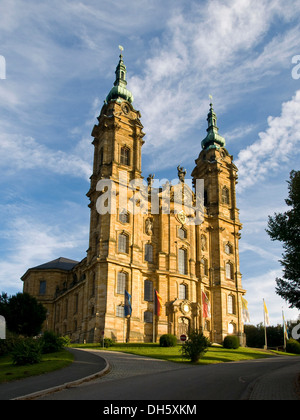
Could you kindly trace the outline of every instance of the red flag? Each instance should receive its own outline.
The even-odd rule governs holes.
[[[162,299],[161,297],[156,290],[154,290],[155,294],[154,298],[155,300],[154,304],[155,306],[155,315],[159,316],[161,315],[162,303]]]
[[[208,303],[207,303],[208,301],[205,293],[203,291],[202,294],[202,299],[203,313],[203,317],[206,318],[208,317]]]

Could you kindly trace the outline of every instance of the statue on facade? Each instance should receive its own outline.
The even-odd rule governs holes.
[[[184,182],[185,177],[187,172],[182,166],[181,168],[179,164],[177,168],[178,172],[178,177],[181,182]]]

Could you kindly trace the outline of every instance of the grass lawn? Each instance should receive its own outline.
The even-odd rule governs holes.
[[[68,350],[64,350],[59,352],[46,354],[42,356],[42,361],[39,363],[31,365],[19,366],[15,366],[12,364],[12,360],[10,356],[0,356],[0,382],[6,382],[18,379],[22,379],[31,376],[38,375],[50,372],[67,366],[72,362],[74,358],[72,354]]]
[[[187,359],[183,359],[181,353],[181,344],[174,347],[161,347],[157,344],[149,343],[150,344],[138,343],[117,343],[105,350],[112,351],[117,351],[166,360],[181,363],[190,363]],[[251,360],[261,358],[275,357],[274,353],[252,348],[245,348],[241,347],[237,349],[227,349],[217,346],[208,347],[208,350],[198,364],[207,364],[228,362],[244,360]],[[79,348],[104,349],[98,344],[89,344],[81,345],[77,344],[73,346]],[[286,355],[288,353],[280,353]]]

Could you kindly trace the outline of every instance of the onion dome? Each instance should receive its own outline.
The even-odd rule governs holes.
[[[208,121],[207,136],[203,139],[201,143],[202,149],[218,149],[221,147],[225,147],[226,142],[224,138],[218,133],[219,130],[216,124],[217,118],[215,112],[214,112],[212,103],[210,103],[210,110],[208,114],[207,121]]]
[[[114,85],[107,96],[105,102],[107,103],[110,101],[114,101],[121,102],[125,100],[131,103],[133,102],[133,96],[131,92],[126,88],[127,83],[126,78],[126,67],[123,61],[123,57],[122,52],[119,57],[120,59],[115,71],[116,77],[116,81],[115,79]],[[122,51],[123,47],[120,47],[121,51]]]

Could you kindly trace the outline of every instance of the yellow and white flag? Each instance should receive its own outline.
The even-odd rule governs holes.
[[[249,322],[250,322],[250,317],[248,307],[248,303],[245,298],[242,297],[242,311],[243,321],[244,323]]]
[[[266,304],[264,300],[263,299],[264,309],[264,324],[267,326],[271,325],[270,324],[269,320],[269,316]]]

